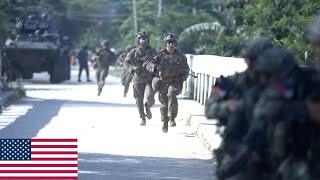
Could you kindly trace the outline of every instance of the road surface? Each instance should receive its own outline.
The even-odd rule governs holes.
[[[123,88],[120,84],[120,78],[109,76],[101,96],[97,96],[97,87],[95,82],[77,82],[77,69],[73,67],[71,80],[60,84],[51,84],[47,82],[49,77],[46,73],[36,74],[33,79],[23,81],[27,96],[5,109],[0,118],[0,138],[78,138],[78,175],[80,180],[117,180],[152,179],[207,180],[214,179],[214,169],[210,154],[198,137],[187,137],[186,135],[191,130],[179,120],[176,127],[170,128],[168,133],[161,133],[160,106],[158,100],[152,109],[153,119],[147,121],[147,125],[143,127],[139,126],[140,121],[131,88],[127,98],[122,97]],[[91,77],[94,81],[94,74],[91,70]],[[179,99],[180,104],[186,101]]]

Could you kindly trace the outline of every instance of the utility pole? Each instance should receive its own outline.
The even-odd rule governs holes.
[[[162,0],[158,0],[158,17],[161,17],[162,4]]]
[[[133,10],[134,24],[134,34],[135,36],[138,32],[137,18],[136,11],[136,0],[132,0],[133,4]]]
[[[158,18],[161,17],[162,5],[162,0],[158,0]],[[160,39],[158,35],[156,38],[156,49],[159,49]]]

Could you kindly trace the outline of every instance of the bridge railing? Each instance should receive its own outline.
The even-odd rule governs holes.
[[[182,93],[186,98],[192,99],[196,101],[202,105],[205,105],[208,98],[211,93],[216,79],[222,75],[226,76],[234,74],[236,72],[240,72],[245,70],[247,66],[242,58],[226,57],[211,55],[199,55],[187,54],[188,63],[192,74],[197,76],[199,78],[195,78],[191,76],[185,81],[184,86]]]

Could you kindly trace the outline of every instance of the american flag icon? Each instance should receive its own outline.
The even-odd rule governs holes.
[[[78,162],[77,139],[46,139],[34,138],[32,139],[0,139],[0,179],[4,179],[11,180],[9,179],[38,180],[53,180],[51,179],[60,180],[74,180],[78,179]]]

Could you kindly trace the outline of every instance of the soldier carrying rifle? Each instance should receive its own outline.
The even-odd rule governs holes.
[[[186,56],[177,47],[178,36],[171,33],[165,34],[164,41],[165,48],[162,50],[154,57],[155,61],[153,64],[153,71],[157,76],[153,78],[152,83],[153,88],[157,91],[159,91],[159,100],[162,105],[160,109],[161,117],[162,122],[163,120],[162,130],[164,133],[168,132],[168,124],[170,120],[170,126],[176,126],[175,118],[177,117],[178,111],[178,104],[177,97],[181,92],[183,83],[187,78],[189,74],[189,67]]]

